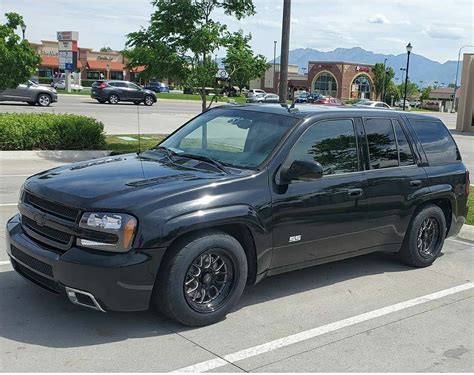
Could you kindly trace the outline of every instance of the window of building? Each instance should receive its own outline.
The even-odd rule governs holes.
[[[393,124],[396,136],[398,148],[399,158],[399,166],[411,165],[415,163],[413,154],[405,133],[400,124],[397,120],[393,120]]]
[[[87,71],[87,79],[91,80],[95,80],[100,79],[100,73],[102,72],[96,71]]]
[[[331,74],[327,73],[322,73],[315,79],[314,84],[313,91],[322,95],[329,96],[337,96],[337,82],[335,78]]]
[[[295,160],[316,161],[323,165],[324,175],[331,175],[358,171],[358,160],[355,134],[352,120],[346,119],[324,121],[316,124],[309,128],[300,138],[294,146],[289,155],[287,162],[291,163]]]
[[[447,129],[441,121],[411,121],[417,135],[422,145],[429,163],[431,165],[447,164],[461,159],[458,149],[452,137]]]
[[[117,80],[123,80],[123,72],[115,71],[111,71],[110,74],[110,79]]]
[[[392,124],[390,119],[382,118],[364,119],[364,125],[366,133],[369,151],[370,165],[371,169],[380,169],[398,166],[398,153],[396,144],[396,140]]]
[[[365,75],[358,75],[354,80],[351,86],[351,98],[369,99],[372,89],[371,91],[371,86],[369,78]]]

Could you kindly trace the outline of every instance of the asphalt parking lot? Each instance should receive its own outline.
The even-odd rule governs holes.
[[[474,366],[474,244],[450,238],[445,244],[442,256],[430,268],[414,269],[400,264],[390,254],[373,254],[284,274],[266,279],[256,286],[247,288],[240,303],[224,321],[208,327],[191,329],[166,321],[150,312],[105,314],[80,308],[47,293],[23,279],[12,270],[5,253],[4,245],[0,245],[0,371],[47,372],[67,371],[162,372],[172,371],[263,372],[297,371],[318,372],[473,372]],[[27,175],[55,166],[57,161],[39,160],[0,161],[0,243],[4,244],[4,229],[6,220],[15,213],[19,188]]]

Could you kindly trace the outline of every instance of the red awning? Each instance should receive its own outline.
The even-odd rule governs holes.
[[[42,61],[41,64],[42,66],[49,67],[59,67],[59,61],[58,57],[54,56],[41,56]]]
[[[107,71],[107,65],[109,65],[110,71],[122,71],[124,70],[124,66],[123,64],[118,62],[104,61],[87,61],[87,63],[89,70]]]

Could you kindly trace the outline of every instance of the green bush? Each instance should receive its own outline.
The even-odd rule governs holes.
[[[84,87],[91,87],[92,85],[96,80],[83,79],[82,81],[81,79],[81,85]]]
[[[68,114],[32,113],[5,113],[0,115],[0,150],[99,150],[105,148],[105,136],[103,130],[104,124],[90,117]]]

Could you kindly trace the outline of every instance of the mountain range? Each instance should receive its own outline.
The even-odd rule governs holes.
[[[387,61],[386,66],[392,67],[395,71],[396,82],[401,84],[402,78],[402,72],[399,68],[406,68],[407,54],[392,55],[378,54],[359,47],[351,48],[338,48],[332,51],[324,52],[309,48],[302,48],[291,50],[289,54],[289,63],[298,65],[301,73],[308,65],[308,61],[341,61],[370,64],[383,63],[386,57]],[[446,86],[455,81],[457,61],[448,61],[444,63],[440,63],[415,53],[411,53],[409,71],[409,77],[411,81],[419,85],[422,80],[422,88],[437,83],[438,86]],[[460,64],[460,73],[462,68],[462,61]],[[460,74],[459,72],[458,85],[460,80]],[[279,61],[279,57],[275,60]]]

